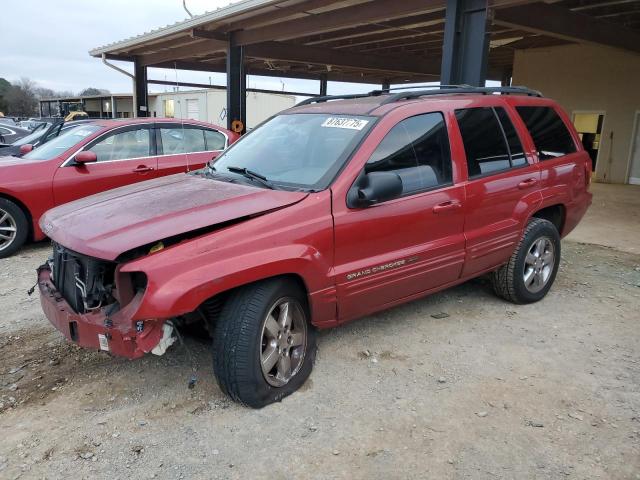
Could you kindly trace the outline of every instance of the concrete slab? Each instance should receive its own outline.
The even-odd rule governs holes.
[[[592,205],[583,219],[573,232],[568,236],[567,240],[606,246],[630,253],[640,253],[640,186],[612,184],[595,183],[590,187],[594,196]]]

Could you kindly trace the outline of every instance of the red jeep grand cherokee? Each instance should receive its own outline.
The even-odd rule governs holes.
[[[0,258],[11,256],[28,239],[41,240],[45,237],[38,224],[41,215],[52,207],[106,190],[158,177],[201,168],[229,144],[238,138],[237,134],[205,122],[146,118],[123,120],[96,120],[83,123],[19,158],[11,157],[0,157]]]
[[[53,240],[53,257],[37,271],[41,300],[46,316],[66,337],[80,345],[131,358],[150,352],[162,354],[175,338],[174,328],[204,320],[213,338],[214,372],[223,391],[248,406],[260,407],[282,398],[299,388],[311,372],[316,350],[315,328],[327,328],[394,306],[490,272],[497,295],[518,304],[541,300],[552,286],[560,260],[560,239],[574,228],[590,204],[590,160],[568,118],[556,103],[524,88],[463,88],[320,98],[309,100],[268,120],[198,172],[171,176],[107,192],[56,208],[45,214],[40,225]]]

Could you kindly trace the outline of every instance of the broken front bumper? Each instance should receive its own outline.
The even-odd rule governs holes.
[[[46,264],[37,269],[41,305],[46,316],[53,325],[69,340],[85,348],[107,351],[114,355],[132,359],[137,358],[151,351],[159,343],[163,336],[163,328],[164,320],[158,319],[151,319],[143,320],[134,318],[142,301],[142,293],[137,293],[129,303],[112,314],[107,314],[108,308],[101,308],[89,313],[80,314],[75,312],[54,285],[51,280],[51,270]]]

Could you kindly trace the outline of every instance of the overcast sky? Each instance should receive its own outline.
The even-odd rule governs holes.
[[[182,0],[5,0],[2,11],[0,26],[0,76],[12,81],[27,77],[44,87],[56,90],[69,90],[75,93],[87,87],[105,88],[114,93],[126,93],[131,91],[131,81],[123,75],[103,65],[100,59],[89,57],[88,50],[186,19],[187,15],[182,6]],[[258,77],[249,77],[249,87],[310,92],[318,92],[318,82],[312,81]],[[225,84],[225,74],[178,71],[178,81],[206,83]],[[194,15],[203,13],[230,4],[229,0],[187,0],[187,6]],[[329,94],[370,90],[369,86],[329,83]],[[177,73],[170,70],[150,69],[149,78],[174,81]],[[163,91],[166,87],[150,85],[150,91]],[[120,62],[121,67],[132,70],[130,62]]]

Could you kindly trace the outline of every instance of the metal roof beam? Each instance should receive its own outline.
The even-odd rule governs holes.
[[[329,11],[325,13],[310,15],[306,17],[248,30],[237,31],[235,37],[240,45],[246,45],[275,40],[283,40],[331,31],[404,17],[428,12],[442,7],[444,3],[442,0],[405,0],[404,2],[378,1],[366,3]]]
[[[560,6],[542,3],[533,3],[525,5],[495,10],[494,24],[511,27],[573,42],[599,44],[640,53],[640,33],[622,26],[597,19],[593,17],[575,12]]]
[[[147,55],[140,55],[139,58],[142,65],[147,66],[188,58],[201,56],[215,52],[226,51],[229,43],[225,41],[209,39],[196,44],[191,44]]]
[[[392,57],[357,53],[352,52],[278,42],[268,42],[264,43],[246,46],[245,52],[246,56],[256,58],[335,66],[350,67],[356,69],[435,75],[439,74],[440,60],[415,56]]]

